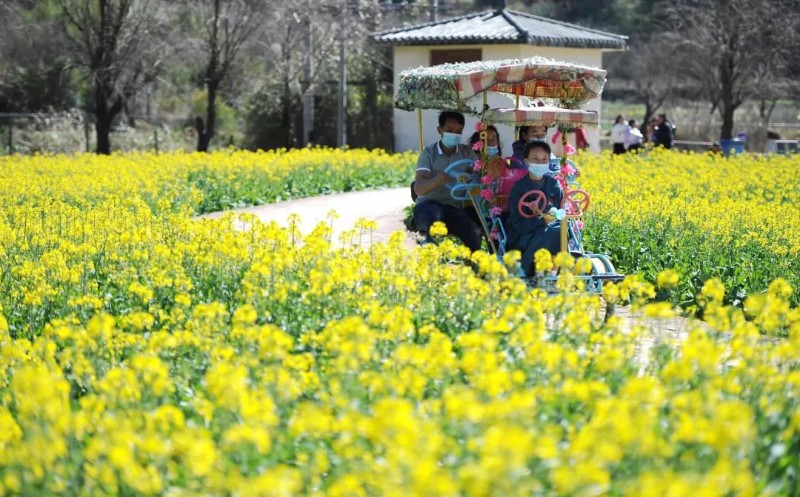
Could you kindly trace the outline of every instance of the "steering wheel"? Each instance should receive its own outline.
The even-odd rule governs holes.
[[[478,183],[460,183],[453,186],[450,191],[451,196],[454,200],[467,201],[471,200],[470,193],[475,197],[480,196],[482,185]]]
[[[471,159],[461,159],[452,163],[445,168],[444,173],[456,180],[455,184],[451,184],[449,181],[444,185],[449,189],[453,189],[454,185],[459,183],[463,184],[465,183],[469,183],[472,175],[467,172],[467,168],[473,165],[474,161]]]
[[[518,212],[522,217],[530,219],[536,218],[542,215],[547,204],[547,200],[545,194],[539,190],[531,190],[523,195],[518,202]]]
[[[576,190],[571,190],[565,197],[562,206],[569,214],[581,214],[587,210],[590,204],[590,197],[587,191],[578,189]]]

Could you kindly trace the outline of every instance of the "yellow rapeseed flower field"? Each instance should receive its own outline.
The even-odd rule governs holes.
[[[309,148],[290,151],[283,150],[251,152],[241,151],[220,151],[210,154],[177,152],[159,155],[149,152],[130,153],[101,156],[87,154],[74,156],[0,156],[0,206],[25,204],[30,207],[48,206],[57,201],[79,206],[92,205],[112,195],[122,198],[134,193],[156,209],[158,201],[168,201],[172,206],[189,204],[198,214],[246,205],[258,204],[317,194],[405,184],[413,173],[414,154],[391,154],[381,151]]]
[[[692,304],[704,281],[712,277],[719,277],[727,286],[727,301],[740,305],[749,294],[765,291],[772,280],[779,277],[785,278],[796,288],[800,287],[800,155],[773,156],[743,155],[727,158],[719,154],[682,153],[657,150],[646,153],[617,156],[606,153],[598,155],[586,154],[576,159],[583,173],[578,182],[593,195],[587,223],[588,244],[593,250],[608,253],[624,271],[637,273],[653,283],[660,270],[673,267],[682,277],[679,292],[683,304]],[[800,302],[800,294],[794,294],[793,302]]]
[[[487,496],[527,495],[718,496],[791,495],[797,493],[800,453],[800,312],[788,302],[794,290],[786,280],[776,279],[764,293],[747,297],[743,309],[723,305],[727,285],[716,278],[697,289],[705,322],[693,322],[681,347],[647,322],[628,324],[615,317],[603,325],[600,298],[577,292],[569,270],[562,273],[557,295],[547,297],[508,274],[519,258],[473,254],[447,240],[408,251],[399,232],[386,243],[361,245],[358,235],[373,229],[366,219],[335,240],[328,222],[304,236],[292,219],[287,227],[253,221],[246,231],[232,214],[217,220],[193,219],[209,192],[224,192],[233,205],[241,192],[284,192],[296,169],[310,171],[322,188],[327,160],[332,170],[400,170],[400,183],[411,174],[409,156],[321,150],[265,154],[238,153],[14,158],[1,160],[0,225],[0,495]],[[654,286],[633,275],[607,291],[609,298],[638,301],[654,293]],[[683,274],[664,273],[657,279],[662,287],[680,286]],[[648,316],[670,315],[659,302],[642,307]],[[584,157],[586,182],[603,164]],[[272,173],[281,185],[252,186]],[[762,332],[783,336],[778,340],[762,340]]]

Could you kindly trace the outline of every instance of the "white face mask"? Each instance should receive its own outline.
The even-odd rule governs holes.
[[[549,163],[527,163],[530,174],[535,177],[540,178],[544,177],[545,174],[549,172],[550,168],[549,167]]]
[[[443,132],[442,137],[442,143],[447,147],[456,147],[460,142],[461,138],[461,134],[454,133],[448,132]]]

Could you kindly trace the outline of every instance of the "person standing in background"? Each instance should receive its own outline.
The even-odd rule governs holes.
[[[632,119],[628,122],[628,131],[626,137],[625,144],[627,152],[636,151],[642,148],[643,144],[643,135],[639,129],[638,129],[636,120]]]
[[[623,154],[626,150],[625,146],[626,142],[626,137],[628,133],[628,126],[623,115],[618,115],[616,118],[615,123],[611,131],[611,140],[613,144],[613,154]]]
[[[656,121],[656,127],[653,141],[655,146],[660,145],[667,149],[671,149],[673,144],[674,137],[673,126],[671,122],[667,118],[666,114],[659,114]]]

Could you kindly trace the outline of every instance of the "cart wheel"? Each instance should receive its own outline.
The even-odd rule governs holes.
[[[536,218],[542,215],[547,203],[546,195],[541,190],[531,190],[523,195],[518,202],[518,212],[522,217],[530,219]]]

